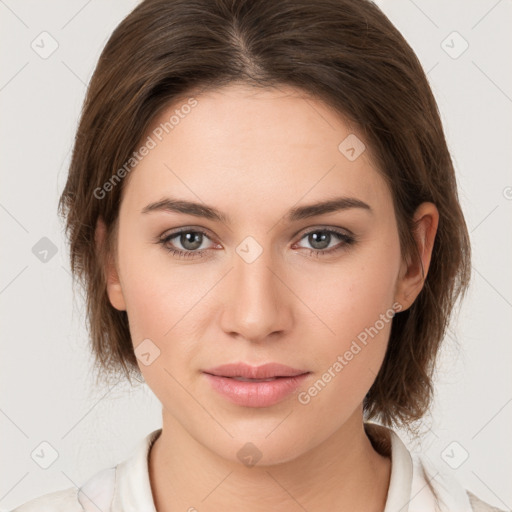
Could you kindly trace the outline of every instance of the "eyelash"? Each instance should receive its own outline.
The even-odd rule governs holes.
[[[354,237],[340,231],[332,229],[319,229],[317,228],[304,233],[300,239],[302,240],[312,233],[326,233],[337,236],[343,242],[332,248],[326,250],[308,249],[310,255],[313,255],[317,257],[327,256],[337,252],[353,245],[357,241]],[[178,258],[204,257],[206,252],[210,249],[205,249],[198,251],[185,251],[168,247],[166,244],[178,236],[184,233],[199,233],[209,238],[208,233],[200,229],[182,229],[182,230],[172,233],[158,240],[158,243],[162,245],[164,249],[171,253]]]

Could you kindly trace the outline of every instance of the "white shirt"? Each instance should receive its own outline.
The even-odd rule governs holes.
[[[379,447],[378,451],[391,455],[391,472],[387,498],[384,512],[503,512],[482,501],[465,489],[444,469],[431,467],[422,456],[411,454],[396,433],[392,430],[377,424],[367,422],[364,427],[374,445]],[[148,455],[152,444],[162,432],[160,428],[147,435],[138,445],[130,457],[118,465],[99,472],[89,479],[78,489],[74,487],[44,495],[29,501],[11,512],[156,512],[150,484],[148,465]]]

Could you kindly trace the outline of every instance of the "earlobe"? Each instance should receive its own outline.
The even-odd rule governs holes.
[[[97,221],[95,232],[95,236],[96,252],[99,264],[103,266],[103,275],[105,275],[107,292],[111,305],[116,309],[120,311],[125,311],[126,307],[118,270],[116,267],[112,254],[105,247],[107,231],[106,226],[101,216]]]
[[[427,275],[431,260],[433,248],[439,220],[439,214],[435,204],[428,202],[424,202],[417,209],[414,216],[414,221],[416,228],[413,234],[416,244],[415,257],[411,257],[407,261],[403,261],[401,266],[399,278],[397,284],[395,298],[403,306],[403,310],[407,309],[411,306],[423,287]]]

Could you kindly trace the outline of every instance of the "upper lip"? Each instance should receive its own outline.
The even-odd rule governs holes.
[[[251,379],[265,379],[275,377],[291,377],[309,373],[308,371],[298,369],[277,363],[269,363],[258,366],[253,366],[243,363],[234,363],[232,364],[226,364],[205,370],[203,372],[213,375],[227,377],[239,377]]]

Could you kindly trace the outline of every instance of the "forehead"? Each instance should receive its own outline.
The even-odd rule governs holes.
[[[148,202],[168,193],[174,196],[180,195],[195,200],[201,199],[211,204],[221,199],[224,203],[229,199],[239,208],[249,201],[259,201],[259,206],[285,203],[291,206],[304,198],[304,202],[311,202],[319,198],[324,199],[326,194],[355,196],[367,202],[382,202],[390,199],[385,181],[373,165],[369,148],[365,142],[342,117],[329,106],[297,89],[285,86],[277,88],[257,88],[241,84],[232,84],[218,89],[182,97],[174,101],[154,119],[141,144],[151,138],[153,147],[141,160],[131,173],[125,196],[130,203],[140,209]]]

